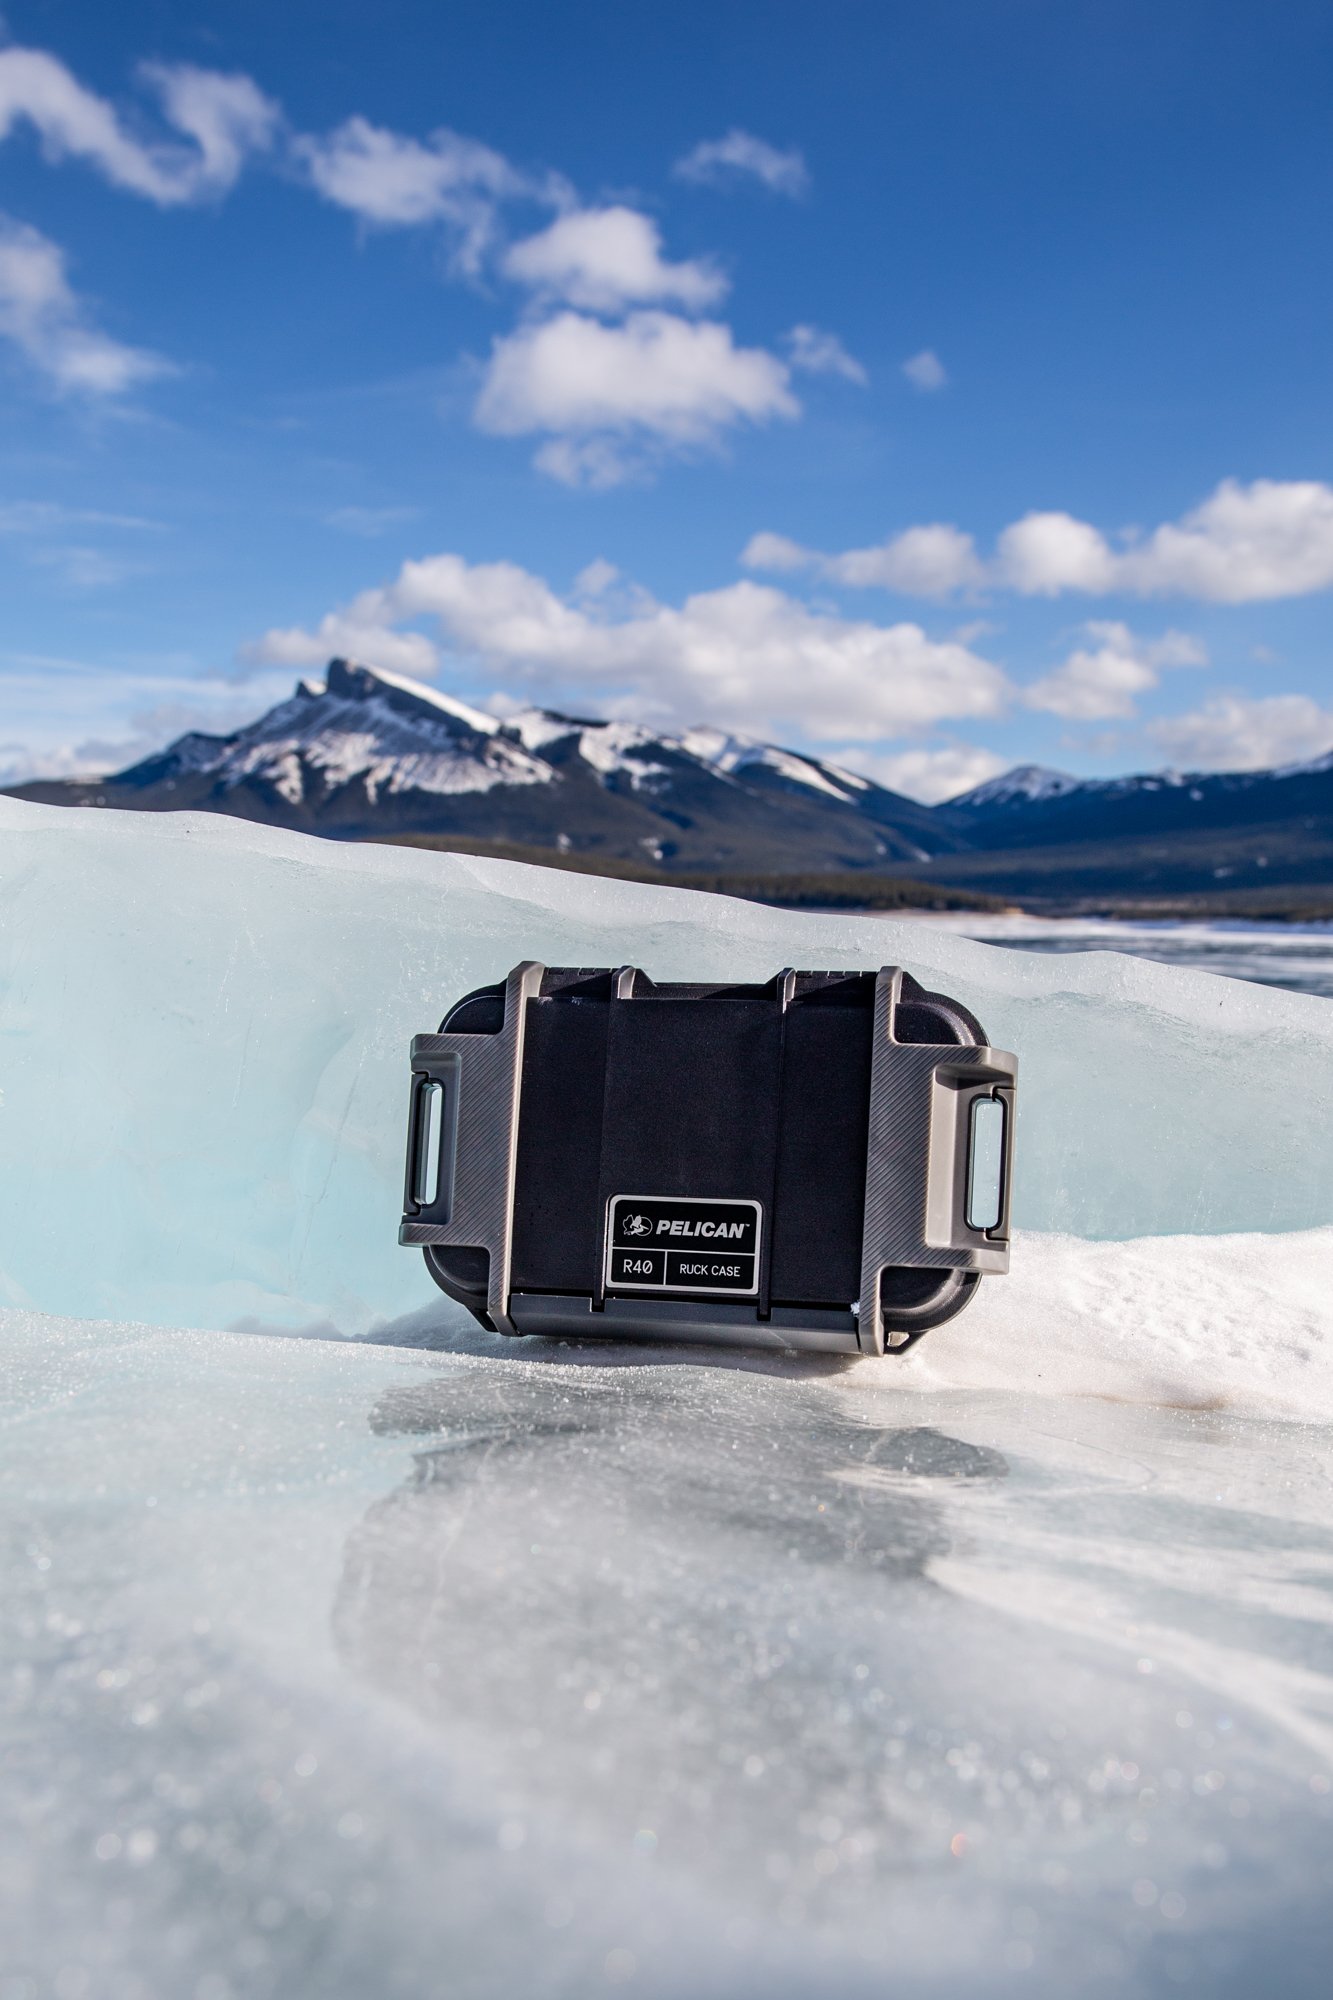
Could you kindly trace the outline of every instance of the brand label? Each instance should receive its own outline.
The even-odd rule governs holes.
[[[665,1290],[721,1294],[754,1294],[757,1290],[762,1209],[752,1200],[615,1196],[608,1206],[606,1285],[613,1290]]]

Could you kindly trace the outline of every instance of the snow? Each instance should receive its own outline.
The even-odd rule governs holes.
[[[1285,778],[1294,776],[1317,775],[1333,770],[1333,748],[1313,758],[1280,766],[1268,772],[1258,774],[1279,778]]]
[[[1333,1424],[1333,1226],[1276,1237],[1264,1235],[1161,1237],[1095,1244],[1071,1237],[1019,1234],[1013,1282],[983,1286],[974,1306],[912,1350],[897,1373],[902,1386],[1024,1390],[1041,1396],[1088,1397]],[[883,1381],[882,1372],[869,1363],[857,1376],[871,1392]]]
[[[540,709],[526,709],[504,715],[502,727],[516,734],[526,750],[537,751],[577,733],[584,725],[568,717]]]
[[[618,772],[627,773],[633,789],[651,788],[651,779],[667,775],[667,768],[659,762],[634,754],[639,751],[656,746],[659,740],[641,726],[623,722],[587,725],[580,730],[579,755],[603,778]]]
[[[805,786],[846,803],[854,790],[868,790],[866,782],[797,754],[744,736],[730,734],[717,729],[701,726],[687,731],[680,740],[685,750],[724,775],[729,775],[755,764],[765,765],[790,783]]]
[[[1333,1812],[1330,1483],[1333,1479],[1333,1010],[1327,1002],[1114,955],[1013,953],[922,922],[819,916],[461,857],[324,843],[215,816],[63,811],[0,800],[0,1425],[0,1769],[0,1987],[7,2000],[404,2000],[625,1993],[713,2000],[911,2000],[1322,1998],[1327,1988]],[[702,978],[895,960],[963,999],[1023,1062],[1014,1271],[902,1360],[795,1359],[501,1339],[447,1304],[396,1240],[409,1036],[523,955]]]
[[[502,726],[497,718],[415,678],[396,674],[379,666],[373,668],[351,659],[331,662],[330,680],[356,681],[364,686],[378,682],[459,722],[470,732],[483,736],[495,734]]]
[[[1016,799],[1035,801],[1057,797],[1082,788],[1088,782],[1051,768],[1028,764],[1016,767],[948,801],[951,806],[972,807],[1008,803]]]
[[[447,795],[488,791],[496,786],[548,783],[556,777],[551,768],[496,732],[497,726],[487,717],[488,734],[460,736],[458,724],[473,713],[423,689],[423,698],[449,715],[447,724],[430,713],[401,712],[375,692],[344,697],[328,692],[294,697],[233,739],[213,743],[209,754],[192,753],[189,769],[218,774],[229,789],[252,777],[268,778],[291,803],[299,803],[303,792],[302,759],[333,791],[360,780],[372,803],[382,789],[392,793],[415,790]]]

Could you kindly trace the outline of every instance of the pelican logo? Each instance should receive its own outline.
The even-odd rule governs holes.
[[[698,1292],[754,1296],[758,1292],[761,1209],[759,1202],[739,1197],[613,1196],[609,1204],[606,1240],[606,1285],[609,1290]]]

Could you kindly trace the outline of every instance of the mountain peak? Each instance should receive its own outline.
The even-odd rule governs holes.
[[[363,702],[379,699],[401,710],[405,702],[445,715],[478,735],[494,736],[502,727],[495,718],[419,681],[344,657],[335,657],[329,661],[323,687],[302,681],[299,688],[322,693],[337,700]]]
[[[1058,797],[1080,788],[1084,781],[1056,769],[1024,763],[948,801],[950,808],[968,809],[1005,804],[1018,801],[1033,802]]]

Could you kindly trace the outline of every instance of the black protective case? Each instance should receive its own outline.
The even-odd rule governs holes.
[[[898,1348],[957,1314],[974,1295],[983,1270],[1006,1267],[1014,1061],[992,1050],[971,1011],[900,972],[781,972],[765,983],[655,983],[638,969],[529,968],[524,998],[512,980],[472,991],[448,1009],[438,1035],[416,1043],[403,1240],[419,1241],[455,1211],[469,1160],[453,1158],[434,1202],[422,1201],[422,1090],[466,1091],[470,1038],[501,1035],[508,1005],[523,1009],[510,1149],[486,1152],[487,1172],[511,1172],[507,1243],[422,1241],[433,1280],[486,1326],[559,1335],[704,1339],[861,1352]],[[705,1297],[662,1281],[651,1290],[621,1287],[607,1232],[612,1201],[644,1196],[648,1214],[728,1215],[748,1204],[763,1216],[756,1258],[738,1265],[754,1288],[747,1298]],[[919,1127],[926,1152],[938,1151],[974,1097],[998,1097],[1006,1107],[1002,1198],[990,1229],[976,1232],[949,1210],[944,1233],[951,1239],[932,1253],[928,1217],[910,1223],[911,1261],[878,1265],[878,1328],[867,1328],[861,1308],[868,1218],[896,1242],[895,1208],[941,1204],[930,1164],[911,1154],[911,1132]],[[951,1153],[934,1175],[967,1208],[966,1173]],[[876,1032],[905,1071],[897,1111],[890,1063],[876,1069]],[[954,1122],[942,1127],[939,1106],[914,1116],[920,1074]],[[445,1115],[443,1145],[457,1144],[458,1118]],[[497,1299],[495,1259],[504,1254],[507,1279]],[[671,1269],[708,1271],[675,1256]]]

